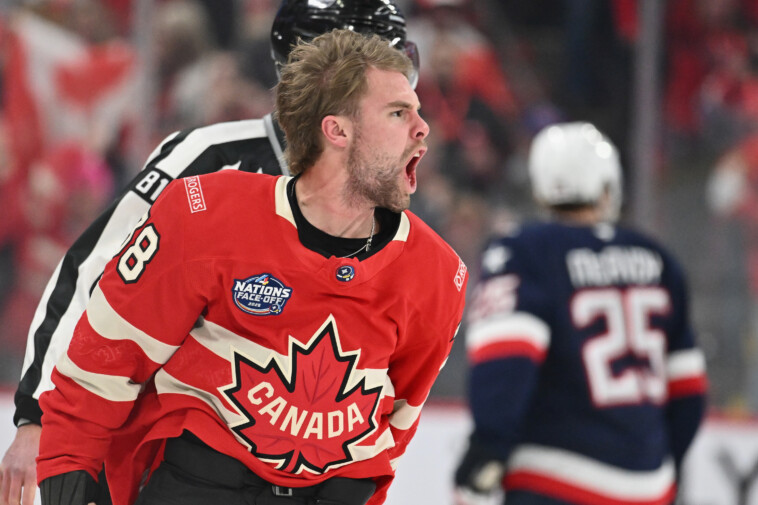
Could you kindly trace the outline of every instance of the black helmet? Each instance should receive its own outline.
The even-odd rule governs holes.
[[[419,59],[415,44],[406,40],[406,27],[405,18],[397,6],[389,0],[284,0],[274,20],[271,33],[272,58],[278,66],[286,63],[290,52],[299,39],[309,40],[334,29],[348,29],[361,33],[376,34],[388,40],[391,46],[404,51],[413,62],[414,74],[410,77],[413,88],[417,84]]]

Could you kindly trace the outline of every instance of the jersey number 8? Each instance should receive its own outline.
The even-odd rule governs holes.
[[[125,249],[118,261],[117,269],[120,276],[124,282],[128,284],[136,282],[142,274],[146,265],[151,261],[157,252],[160,238],[154,226],[151,224],[144,228],[136,237],[131,246]]]

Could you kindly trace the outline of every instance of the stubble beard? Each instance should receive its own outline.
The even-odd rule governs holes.
[[[401,185],[399,174],[405,168],[401,166],[402,161],[395,159],[388,155],[369,148],[367,152],[359,148],[364,145],[361,134],[357,131],[355,141],[349,150],[347,163],[348,173],[348,179],[345,191],[345,197],[348,203],[356,205],[366,201],[376,207],[385,208],[398,214],[410,207],[410,196]],[[401,159],[405,159],[405,153]]]

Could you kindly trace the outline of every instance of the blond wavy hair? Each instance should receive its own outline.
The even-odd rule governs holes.
[[[344,115],[357,118],[360,99],[366,94],[368,86],[366,75],[370,67],[387,71],[397,71],[409,77],[413,69],[410,59],[402,52],[389,46],[388,41],[376,35],[366,35],[347,30],[334,30],[317,37],[310,42],[300,42],[290,54],[288,64],[281,68],[279,83],[276,87],[276,117],[286,136],[287,142],[285,153],[292,175],[300,174],[315,163],[323,151],[321,128],[322,119],[328,115]]]

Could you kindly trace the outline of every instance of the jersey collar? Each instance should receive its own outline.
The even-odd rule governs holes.
[[[275,204],[276,214],[287,221],[291,227],[289,233],[293,233],[293,240],[288,240],[293,252],[292,257],[304,263],[310,271],[319,271],[319,274],[326,274],[329,280],[334,279],[334,273],[339,268],[346,265],[353,267],[356,272],[354,281],[343,284],[354,286],[367,281],[391,263],[396,260],[404,249],[411,232],[411,225],[406,210],[400,214],[400,222],[391,240],[374,254],[361,261],[355,258],[338,258],[334,256],[327,258],[320,254],[305,247],[298,238],[297,224],[294,215],[287,193],[288,184],[294,178],[287,176],[280,176],[277,181],[275,187]]]

